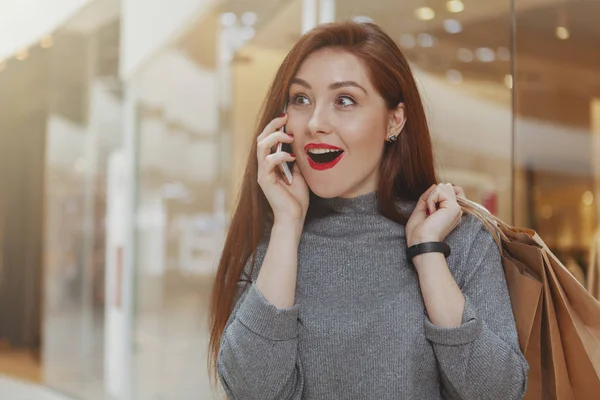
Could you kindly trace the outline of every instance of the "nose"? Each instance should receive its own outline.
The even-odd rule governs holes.
[[[311,134],[311,135],[328,134],[332,132],[332,129],[330,121],[329,111],[326,106],[316,106],[311,116],[307,126]]]

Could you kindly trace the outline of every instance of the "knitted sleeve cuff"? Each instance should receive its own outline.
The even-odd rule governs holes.
[[[425,334],[427,339],[434,343],[449,346],[457,346],[467,344],[473,341],[481,334],[482,328],[482,321],[477,315],[476,310],[467,296],[465,296],[465,304],[463,314],[462,323],[459,327],[445,328],[434,325],[426,316],[425,323]]]
[[[248,290],[243,303],[238,311],[237,317],[240,322],[249,329],[258,335],[270,340],[289,340],[297,337],[298,331],[298,321],[299,307],[296,305],[290,308],[280,309],[271,304],[262,294],[253,282]]]

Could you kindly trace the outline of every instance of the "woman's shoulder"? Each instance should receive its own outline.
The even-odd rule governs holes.
[[[499,250],[494,238],[483,223],[475,216],[471,213],[465,211],[459,224],[454,231],[449,234],[445,241],[451,246],[452,257],[449,261],[449,265],[460,287],[467,282],[474,273],[479,270],[483,262],[498,268],[502,268],[502,264]]]
[[[496,244],[494,237],[482,221],[470,212],[464,212],[458,225],[448,236],[446,240],[451,247],[455,247],[464,251],[470,252],[472,250],[484,250],[493,244]]]
[[[473,214],[469,212],[464,212],[458,225],[448,237],[448,239],[453,241],[468,248],[475,246],[480,247],[478,246],[488,247],[494,240],[492,235],[481,220]]]

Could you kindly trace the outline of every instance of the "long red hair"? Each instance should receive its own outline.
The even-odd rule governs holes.
[[[430,133],[420,95],[408,62],[394,41],[375,24],[347,22],[338,22],[319,26],[302,36],[283,61],[276,75],[263,105],[258,125],[254,134],[255,139],[269,122],[280,115],[288,95],[291,80],[297,72],[301,64],[311,53],[326,47],[333,47],[345,50],[359,58],[368,69],[372,82],[390,110],[395,109],[401,101],[405,104],[407,123],[394,145],[387,145],[380,165],[380,180],[378,190],[379,206],[383,215],[404,225],[409,216],[398,210],[395,201],[399,199],[415,201],[433,184],[437,183]],[[210,310],[210,321],[209,366],[213,373],[211,377],[216,378],[216,364],[222,336],[235,302],[238,281],[250,279],[244,273],[244,267],[251,256],[254,265],[256,249],[273,217],[272,210],[257,181],[258,168],[256,146],[252,146],[247,161],[239,199],[229,229],[215,279]]]

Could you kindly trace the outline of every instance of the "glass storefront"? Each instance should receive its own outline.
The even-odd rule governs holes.
[[[559,2],[544,2],[537,7],[525,8],[515,16],[515,40],[514,133],[515,219],[517,223],[537,230],[551,249],[582,284],[597,287],[592,291],[595,297],[600,298],[596,271],[600,264],[594,263],[591,256],[600,247],[600,201],[600,163],[598,98],[600,93],[600,30],[593,20],[600,15],[600,1],[563,1]]]
[[[42,352],[42,369],[45,382],[52,387],[81,398],[105,398],[107,382],[104,378],[110,311],[106,303],[113,303],[115,295],[107,291],[106,283],[111,278],[106,270],[113,262],[112,248],[115,241],[114,217],[115,201],[119,200],[115,185],[115,170],[123,144],[123,90],[118,75],[119,20],[114,18],[114,9],[101,9],[107,5],[100,2],[92,5],[55,32],[48,48],[48,101],[50,105],[46,125],[45,184],[45,207],[44,322]]]
[[[93,0],[49,37],[26,60],[8,60],[0,70],[0,93],[19,92],[12,70],[30,78],[28,63],[37,65],[35,93],[46,102],[33,119],[25,117],[11,126],[26,127],[28,122],[44,135],[43,155],[43,302],[41,340],[43,383],[80,399],[223,399],[221,391],[211,389],[206,366],[210,290],[233,205],[235,201],[258,112],[278,66],[302,32],[319,23],[350,19],[376,22],[395,39],[411,63],[427,107],[441,179],[464,187],[468,198],[477,201],[504,220],[536,229],[576,277],[600,298],[600,284],[590,271],[600,268],[591,255],[600,251],[600,58],[599,1],[534,0],[454,1],[264,0],[186,1]],[[0,196],[0,222],[5,220],[14,199]],[[7,121],[14,103],[5,102],[0,117]],[[6,222],[0,240],[6,240]],[[2,190],[10,184],[4,176]]]

